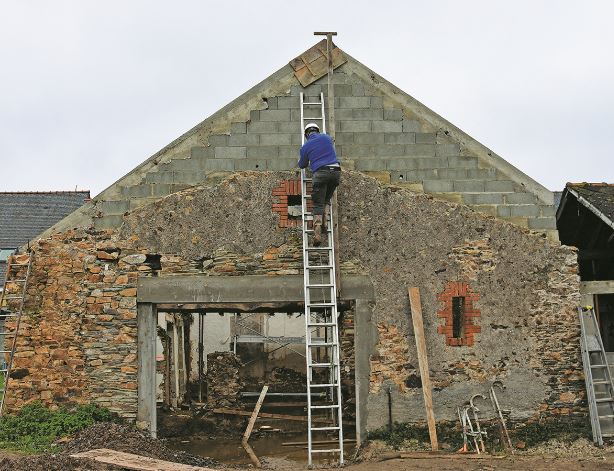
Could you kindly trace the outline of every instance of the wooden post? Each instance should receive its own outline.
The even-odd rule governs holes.
[[[422,387],[431,444],[433,452],[438,450],[438,444],[435,420],[432,401],[432,388],[430,380],[426,345],[425,338],[419,288],[415,287],[408,288],[410,303],[411,313],[416,343],[420,373],[421,375]]]
[[[243,447],[246,451],[254,464],[257,468],[261,468],[262,466],[260,461],[256,455],[252,448],[248,443],[250,437],[254,426],[258,416],[259,412],[268,390],[268,385],[264,385],[257,402],[253,412],[251,416],[241,442]]]

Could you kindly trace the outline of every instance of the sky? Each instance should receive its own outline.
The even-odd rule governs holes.
[[[90,190],[93,197],[146,159],[317,42],[314,31],[337,31],[336,45],[439,114],[551,190],[562,190],[566,181],[614,182],[614,140],[611,129],[614,125],[614,1],[519,0],[407,1],[259,1],[53,0],[0,0],[0,191]]]

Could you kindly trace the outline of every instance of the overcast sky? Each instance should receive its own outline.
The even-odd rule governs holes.
[[[614,25],[614,1],[594,1],[368,1],[175,1],[0,0],[0,191],[34,191],[88,189],[97,194],[168,143],[271,74],[317,41],[313,31],[338,30],[335,44],[468,133],[551,190],[561,190],[567,181],[614,181]]]

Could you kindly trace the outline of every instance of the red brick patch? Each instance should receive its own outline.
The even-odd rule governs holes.
[[[288,196],[301,196],[301,183],[300,179],[282,180],[279,185],[272,190],[273,201],[272,208],[273,212],[279,213],[279,227],[283,228],[300,226],[302,222],[300,218],[293,218],[288,215]],[[308,210],[311,211],[312,207],[310,199],[308,202]],[[308,191],[311,191],[308,183]]]
[[[437,312],[437,317],[445,319],[445,324],[438,326],[438,333],[445,335],[447,346],[473,346],[475,342],[475,334],[481,333],[481,327],[476,324],[481,314],[479,309],[474,306],[474,302],[480,299],[480,294],[473,291],[467,282],[454,281],[456,282],[448,282],[444,290],[437,295],[437,299],[443,303],[444,307]],[[454,337],[453,298],[460,297],[464,298],[461,323],[461,336]]]

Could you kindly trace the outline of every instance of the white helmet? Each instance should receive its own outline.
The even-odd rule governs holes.
[[[315,128],[319,134],[320,131],[320,129],[319,127],[316,123],[312,122],[310,122],[305,126],[304,131],[306,134],[308,129]]]

